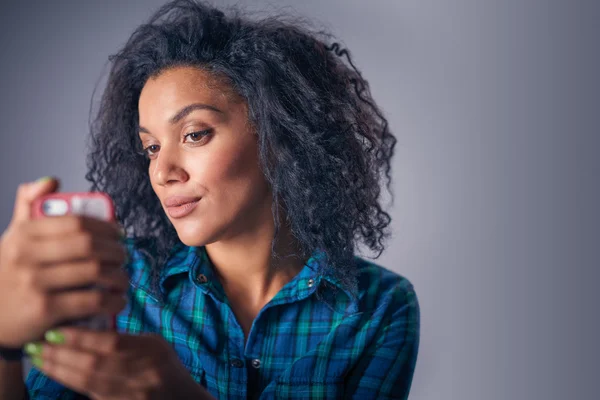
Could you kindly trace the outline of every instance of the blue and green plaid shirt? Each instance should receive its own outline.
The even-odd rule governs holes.
[[[155,295],[151,295],[149,268],[141,254],[129,243],[130,259],[128,264],[131,280],[128,306],[117,316],[117,330],[131,334],[147,332],[159,333],[173,346],[183,364],[196,381],[218,399],[276,398],[301,399],[355,398],[360,399],[404,399],[408,396],[418,353],[420,322],[419,304],[412,285],[407,279],[361,258],[355,257],[359,270],[359,296],[352,296],[333,278],[319,274],[319,257],[311,257],[299,274],[284,286],[256,317],[246,343],[243,331],[235,317],[203,247],[178,246],[166,264],[160,285],[164,301],[161,305]],[[33,368],[25,381],[31,399],[77,399],[78,395]]]

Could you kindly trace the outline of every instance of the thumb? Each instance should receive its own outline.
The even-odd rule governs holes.
[[[43,177],[34,182],[26,183],[20,185],[17,191],[13,214],[12,222],[16,222],[28,220],[30,219],[31,207],[33,202],[39,197],[43,195],[55,192],[58,188],[59,184],[58,180],[52,177]]]

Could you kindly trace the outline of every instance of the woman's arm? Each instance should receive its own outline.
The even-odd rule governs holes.
[[[361,358],[348,375],[348,379],[345,389],[345,393],[348,398],[365,399],[407,399],[409,394],[415,367],[419,346],[420,324],[420,310],[416,293],[411,289],[401,295],[402,301],[399,307],[394,310],[388,324],[380,331],[376,339],[364,352]]]
[[[11,400],[21,400],[25,398],[25,386],[23,381],[22,362],[0,360],[0,399]]]

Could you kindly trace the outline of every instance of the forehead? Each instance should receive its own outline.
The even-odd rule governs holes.
[[[211,72],[195,67],[181,67],[173,67],[163,71],[156,75],[149,78],[142,89],[139,99],[139,106],[140,116],[147,110],[154,114],[156,109],[171,109],[191,102],[200,101],[216,105],[226,109],[228,104],[239,100],[231,87],[225,78],[217,76]]]

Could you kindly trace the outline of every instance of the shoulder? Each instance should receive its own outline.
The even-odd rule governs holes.
[[[147,286],[149,279],[149,262],[146,255],[141,250],[141,243],[138,238],[131,237],[127,237],[122,242],[127,254],[127,260],[124,267],[126,270],[130,278],[130,283],[134,286]]]
[[[143,243],[140,238],[132,237],[127,237],[121,241],[126,250],[128,254],[128,264],[131,265],[141,262],[145,262],[145,258],[141,250],[143,247]]]
[[[371,331],[379,344],[385,347],[393,345],[397,340],[405,344],[410,343],[416,347],[418,343],[420,334],[420,307],[415,289],[411,281],[402,275],[370,261],[355,257],[357,263],[358,289],[355,310],[363,324]]]
[[[351,318],[356,324],[359,335],[364,344],[360,351],[360,358],[353,366],[345,389],[347,393],[352,393],[353,398],[407,398],[415,369],[419,346],[420,326],[420,314],[419,305],[413,284],[405,277],[373,262],[356,257],[358,272],[358,291],[356,313]]]
[[[142,254],[140,251],[140,244],[139,240],[133,237],[128,237],[124,239],[123,238],[122,243],[126,250],[128,259],[127,262],[128,266],[140,261],[143,260]]]
[[[357,271],[358,285],[357,299],[359,303],[360,311],[367,312],[372,312],[378,309],[385,308],[389,310],[396,310],[403,307],[408,307],[412,309],[413,314],[418,311],[419,306],[417,297],[414,286],[411,281],[402,275],[386,268],[371,261],[366,260],[359,257],[355,257]]]
[[[142,289],[155,298],[160,298],[161,294],[157,292],[158,288],[158,284],[162,285],[165,280],[174,275],[189,271],[192,265],[199,261],[198,254],[195,247],[189,247],[180,242],[176,243],[168,250],[168,254],[164,255],[155,253],[155,248],[153,243],[147,240],[134,237],[128,237],[122,241],[127,253],[127,261],[124,267],[130,278],[130,287],[135,288]]]

